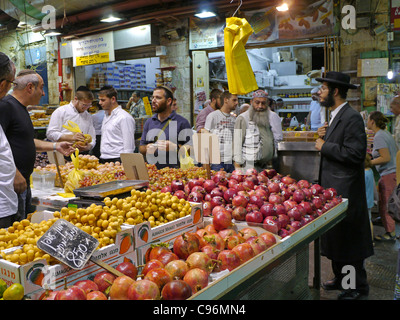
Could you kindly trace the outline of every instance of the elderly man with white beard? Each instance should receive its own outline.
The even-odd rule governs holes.
[[[235,123],[234,132],[234,160],[235,168],[241,168],[245,170],[253,168],[260,172],[270,165],[276,153],[277,147],[277,143],[283,139],[283,135],[280,117],[274,112],[270,110],[269,105],[268,93],[262,90],[258,90],[253,93],[250,108],[245,112],[239,115]]]

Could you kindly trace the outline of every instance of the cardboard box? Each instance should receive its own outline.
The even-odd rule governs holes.
[[[146,252],[150,249],[153,244],[162,243],[166,243],[168,247],[172,249],[173,245],[174,242],[177,237],[181,235],[185,232],[195,232],[199,229],[201,228],[203,223],[202,222],[196,225],[187,226],[184,228],[174,233],[166,234],[165,236],[157,238],[156,240],[152,242],[136,248],[137,258],[138,265],[143,265],[146,263],[145,258]]]
[[[68,287],[76,282],[81,280],[94,278],[95,274],[105,269],[90,261],[80,270],[73,270],[64,264],[48,265],[45,259],[34,261],[24,265],[19,265],[0,258],[0,279],[2,279],[9,285],[13,283],[21,283],[24,287],[26,296],[33,299],[39,299],[45,292],[46,287],[56,290],[60,290],[64,285],[64,278],[66,278]],[[99,249],[94,252],[92,258],[102,261],[115,268],[120,263],[127,260],[137,265],[137,256],[134,242],[133,229],[124,227],[116,236],[115,243]],[[9,252],[17,249],[19,247],[9,248]]]
[[[134,230],[134,236],[135,244],[136,248],[158,241],[163,238],[167,236],[178,232],[182,232],[193,225],[197,225],[203,221],[202,205],[199,203],[191,203],[192,207],[191,214],[156,227],[152,228],[150,226],[150,222],[147,221],[140,224],[131,226]]]

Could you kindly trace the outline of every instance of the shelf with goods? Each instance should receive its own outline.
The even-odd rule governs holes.
[[[27,230],[34,227],[45,231],[60,217],[80,227],[84,231],[99,239],[101,246],[94,252],[93,257],[100,260],[107,258],[107,263],[115,268],[123,261],[130,261],[138,267],[144,264],[144,258],[149,249],[157,243],[166,243],[168,248],[177,254],[180,259],[187,261],[188,257],[181,258],[174,243],[185,233],[187,235],[214,223],[204,201],[191,202],[192,198],[177,194],[184,192],[195,193],[194,188],[201,188],[200,181],[205,186],[207,174],[203,168],[194,167],[182,173],[181,169],[173,170],[169,168],[158,170],[152,165],[146,165],[150,178],[148,185],[141,185],[142,181],[138,181],[137,187],[123,193],[110,193],[101,199],[91,198],[83,198],[81,193],[76,192],[76,196],[71,199],[56,194],[66,191],[58,187],[40,191],[44,197],[52,198],[42,202],[44,207],[30,217],[31,221],[23,221],[27,236],[31,234]],[[300,255],[304,259],[308,259],[308,255],[304,254],[303,245],[315,239],[343,217],[347,204],[347,200],[334,197],[338,202],[327,200],[325,208],[312,219],[305,221],[303,227],[293,225],[291,231],[274,232],[262,228],[262,224],[252,226],[244,221],[235,221],[234,231],[249,232],[256,232],[258,238],[263,234],[272,242],[253,254],[251,259],[242,262],[233,270],[224,269],[210,274],[207,285],[193,295],[191,299],[216,299],[224,295],[232,295],[236,288],[243,288],[244,283],[257,286],[256,277],[262,269],[280,268],[277,264],[282,256],[296,258]],[[65,280],[68,286],[72,286],[80,279],[93,279],[102,269],[89,260],[82,270],[71,270],[48,255],[39,253],[36,260],[27,262],[13,245],[21,244],[24,251],[25,244],[14,242],[3,252],[0,262],[2,269],[11,272],[1,273],[0,278],[5,278],[4,273],[18,275],[13,279],[6,279],[10,283],[20,281],[25,287],[26,297],[33,300],[43,298],[46,292],[41,285],[41,279],[48,278],[46,272],[51,271],[55,276],[47,285],[54,284],[56,292],[62,290]],[[166,196],[170,201],[174,219],[167,218],[169,213],[159,208]],[[224,176],[223,172],[218,173],[212,172],[211,179],[216,185],[230,182],[219,178]],[[99,169],[94,158],[85,157],[83,168]],[[268,174],[275,175],[274,170],[265,170],[258,178],[258,184],[264,184]],[[109,169],[110,177],[115,177],[114,169]],[[32,192],[34,198],[39,195],[33,187]],[[222,204],[227,211],[230,202]],[[54,201],[57,196],[61,198],[59,204]],[[105,184],[100,184],[96,190],[101,190]],[[26,249],[32,249],[34,240]],[[308,272],[308,268],[304,268],[301,273]],[[110,230],[109,226],[115,227],[114,231]],[[223,230],[231,232],[220,227],[219,232]],[[112,232],[109,237],[104,235]],[[211,196],[211,190],[206,192]],[[249,276],[243,277],[244,272]],[[168,201],[164,204],[169,207]],[[157,184],[164,181],[163,185]]]

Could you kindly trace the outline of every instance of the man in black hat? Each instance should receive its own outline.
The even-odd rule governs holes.
[[[364,161],[366,154],[366,147],[367,143],[364,123],[360,114],[347,103],[346,98],[348,89],[354,89],[358,87],[350,83],[350,77],[344,73],[327,71],[325,78],[315,78],[322,84],[318,93],[321,106],[329,108],[331,116],[330,121],[318,129],[319,137],[316,141],[315,148],[320,151],[321,157],[319,176],[319,182],[323,188],[331,187],[336,189],[338,194],[348,199],[348,207],[345,218],[321,237],[321,254],[325,256],[332,261],[332,267],[334,278],[322,284],[325,290],[342,290],[337,299],[358,299],[368,297],[369,289],[366,271],[364,265],[364,260],[373,254],[373,247],[366,199],[364,171]]]

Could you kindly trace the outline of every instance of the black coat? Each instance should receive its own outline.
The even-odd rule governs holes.
[[[331,125],[327,129],[321,152],[321,159],[319,177],[319,182],[324,188],[333,187],[344,198],[348,198],[348,207],[346,217],[321,237],[321,254],[334,261],[350,262],[362,260],[374,254],[366,198],[364,165],[367,143],[364,123],[361,115],[347,103],[335,117]]]

